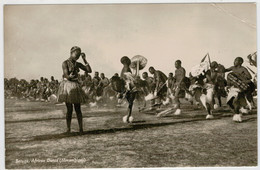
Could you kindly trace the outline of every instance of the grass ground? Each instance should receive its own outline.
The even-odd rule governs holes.
[[[134,124],[126,124],[122,122],[122,117],[126,114],[124,108],[112,109],[90,109],[86,106],[82,106],[84,125],[84,135],[77,134],[78,128],[76,117],[72,121],[72,134],[65,134],[66,129],[65,114],[65,106],[59,106],[48,103],[34,102],[7,99],[5,102],[5,128],[6,168],[10,169],[17,168],[106,168],[143,167],[175,167],[218,166],[257,166],[257,118],[256,109],[252,114],[243,116],[243,123],[233,123],[230,110],[226,107],[216,112],[214,120],[205,120],[206,113],[204,110],[196,109],[189,105],[184,105],[182,115],[178,116],[170,115],[170,116],[158,118],[154,116],[154,111],[146,114],[134,111]]]

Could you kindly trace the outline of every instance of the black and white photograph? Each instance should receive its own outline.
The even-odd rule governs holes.
[[[158,3],[78,3],[72,4],[22,4],[8,3],[3,5],[3,84],[4,160],[6,169],[67,169],[110,168],[172,168],[205,167],[258,167],[257,72],[257,2]]]

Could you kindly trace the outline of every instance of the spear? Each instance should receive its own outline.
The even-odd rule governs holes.
[[[256,74],[254,71],[247,66],[246,66],[248,69],[249,70],[254,74]]]
[[[210,56],[208,52],[209,65],[210,64],[211,64]]]

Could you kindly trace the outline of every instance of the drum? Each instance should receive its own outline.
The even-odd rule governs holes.
[[[229,73],[227,76],[228,85],[229,84],[231,84],[238,88],[242,91],[246,91],[249,87],[249,86],[248,84],[243,82],[237,75],[233,73]]]

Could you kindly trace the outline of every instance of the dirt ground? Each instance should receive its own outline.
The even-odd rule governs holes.
[[[55,105],[50,103],[38,102],[30,102],[21,100],[7,99],[5,102],[5,130],[6,168],[10,169],[19,168],[117,168],[144,167],[194,167],[201,166],[205,167],[232,166],[257,166],[257,117],[256,110],[249,114],[243,116],[243,123],[236,123],[232,121],[232,114],[229,108],[226,106],[214,113],[215,117],[213,120],[205,120],[206,112],[202,109],[196,109],[192,106],[184,103],[182,114],[178,116],[172,115],[158,118],[154,115],[156,111],[145,113],[140,113],[135,110],[133,114],[134,120],[133,124],[127,124],[123,123],[122,118],[127,113],[125,108],[108,109],[104,108],[90,108],[86,106],[82,106],[84,125],[84,134],[79,136],[77,120],[74,113],[72,123],[72,134],[65,134],[66,128],[66,124],[65,117],[66,109],[64,105]]]

